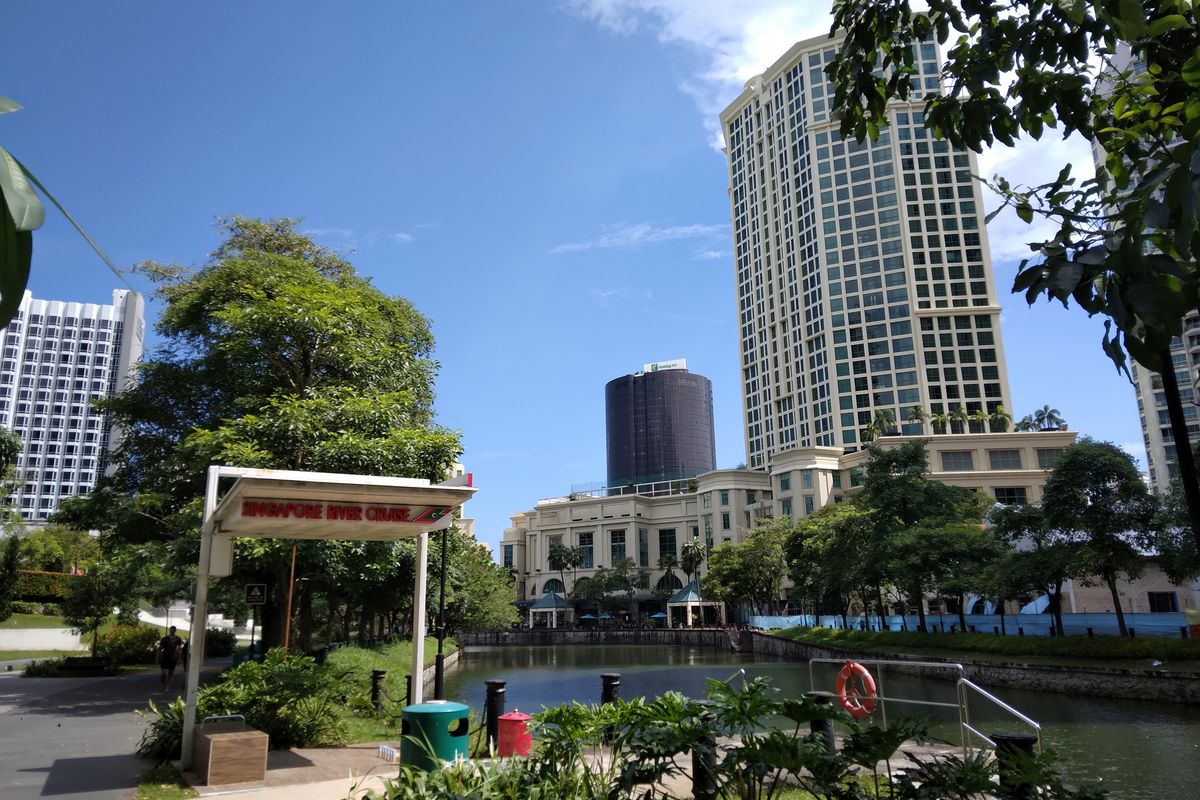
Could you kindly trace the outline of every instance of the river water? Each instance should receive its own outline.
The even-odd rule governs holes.
[[[743,667],[749,677],[765,676],[788,697],[810,690],[808,664],[689,648],[612,645],[471,648],[446,679],[446,697],[460,700],[482,713],[485,679],[507,680],[507,709],[533,713],[544,707],[575,701],[588,703],[599,702],[602,672],[621,673],[621,697],[656,696],[671,689],[702,698],[707,678],[725,679]],[[1200,797],[1200,707],[1075,696],[1000,688],[983,687],[1042,724],[1043,745],[1057,752],[1061,769],[1074,781],[1100,781],[1116,800],[1152,800]],[[888,697],[954,702],[954,687],[949,680],[887,675],[881,693]],[[956,710],[903,706],[889,703],[888,715],[910,713],[942,719],[946,740],[957,741]],[[992,713],[972,699],[971,721],[984,732],[1021,729],[1002,713]],[[817,670],[818,689],[831,689],[833,672]]]

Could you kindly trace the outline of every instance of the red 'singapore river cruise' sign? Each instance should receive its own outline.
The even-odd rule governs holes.
[[[259,518],[285,520],[302,522],[307,521],[333,522],[426,524],[435,522],[453,512],[451,507],[423,507],[335,502],[317,502],[301,500],[290,500],[246,498],[242,500],[241,514],[243,518]]]

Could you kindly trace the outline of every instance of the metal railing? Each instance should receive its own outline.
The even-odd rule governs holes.
[[[973,736],[982,739],[988,746],[995,747],[995,742],[972,725],[970,715],[970,700],[973,694],[1031,727],[1037,739],[1036,748],[1041,753],[1041,727],[1039,723],[965,678],[963,665],[957,663],[901,660],[828,658],[809,658],[809,684],[814,694],[837,700],[840,696],[835,692],[818,690],[813,666],[818,663],[841,665],[850,660],[875,667],[875,679],[881,724],[887,729],[887,703],[950,709],[956,710],[963,755],[968,756]],[[885,688],[885,670],[887,666],[924,670],[957,673],[954,681],[956,702],[949,702],[887,696]]]

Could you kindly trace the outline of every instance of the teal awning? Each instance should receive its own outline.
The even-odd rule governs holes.
[[[568,605],[564,598],[555,592],[551,592],[534,602],[529,609],[533,610],[567,609]]]
[[[669,599],[668,604],[679,604],[704,602],[700,594],[700,589],[698,580],[694,579]]]

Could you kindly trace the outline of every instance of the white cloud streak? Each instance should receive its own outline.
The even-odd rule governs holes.
[[[551,249],[551,254],[561,254],[578,252],[596,249],[636,249],[649,245],[671,241],[701,238],[724,234],[727,229],[727,225],[697,224],[659,227],[644,223],[630,224],[623,223],[604,228],[600,235],[587,241],[561,244]]]
[[[714,149],[722,147],[719,113],[742,91],[745,81],[763,71],[797,41],[829,33],[831,21],[829,0],[585,0],[564,0],[565,7],[618,35],[631,35],[644,31],[652,32],[662,44],[681,47],[700,56],[704,65],[679,87],[695,101]],[[998,146],[979,156],[980,175],[989,178],[998,172],[1015,184],[1036,185],[1052,181],[1063,164],[1072,163],[1081,182],[1094,174],[1089,146],[1078,135],[1064,141],[1049,129],[1042,141],[1022,140],[1013,148]],[[995,261],[1019,260],[1030,253],[1025,243],[1049,237],[1041,235],[1051,227],[1044,223],[1032,228],[1019,220],[1011,210],[1003,211],[988,228]],[[1000,203],[986,188],[985,204],[990,211]]]

